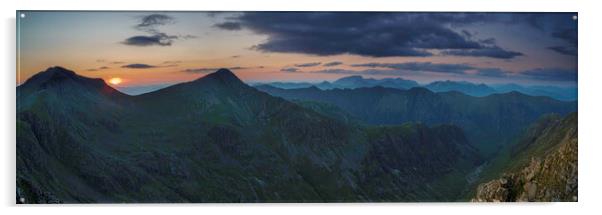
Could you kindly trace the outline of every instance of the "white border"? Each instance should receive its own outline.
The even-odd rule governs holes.
[[[567,214],[602,211],[599,200],[602,193],[601,186],[600,167],[602,154],[597,125],[602,123],[600,115],[602,108],[600,104],[602,66],[599,59],[601,31],[599,27],[602,13],[594,0],[571,1],[545,0],[413,0],[299,0],[295,2],[272,0],[229,0],[195,1],[173,0],[164,1],[150,0],[105,0],[87,1],[65,0],[30,0],[23,2],[2,2],[2,50],[0,59],[3,65],[2,76],[2,91],[0,95],[2,119],[0,130],[3,138],[0,159],[2,163],[0,176],[2,214],[46,214],[50,212],[59,212],[63,214],[104,214],[123,213],[166,214],[199,213],[290,214],[313,214],[317,213],[336,214],[434,213],[445,214],[452,212],[459,213],[494,214]],[[556,12],[579,12],[579,138],[580,142],[579,157],[579,203],[504,204],[431,203],[431,204],[402,203],[396,204],[200,204],[102,205],[26,206],[15,206],[15,81],[15,20],[16,10],[220,10],[235,11],[264,10],[331,11],[445,11]]]

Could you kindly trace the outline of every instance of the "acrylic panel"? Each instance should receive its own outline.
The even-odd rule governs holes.
[[[221,203],[392,202],[577,201],[577,13],[400,12],[106,11],[17,11],[16,203]]]

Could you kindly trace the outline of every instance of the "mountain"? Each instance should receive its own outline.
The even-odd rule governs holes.
[[[267,94],[245,84],[228,70],[222,69],[193,81],[174,85],[152,92],[136,96],[123,94],[107,85],[100,79],[85,78],[61,67],[53,67],[35,75],[17,88],[17,201],[21,203],[55,203],[188,202],[333,202],[400,201],[455,201],[468,185],[465,176],[482,163],[482,159],[461,128],[450,124],[429,125],[418,123],[408,123],[388,126],[360,124],[343,114],[335,115],[329,114],[340,111],[333,105],[298,101],[292,102]]]
[[[573,113],[563,118],[557,115],[547,116],[530,127],[516,144],[512,146],[501,177],[479,185],[472,201],[577,201],[577,174],[578,170],[577,166],[578,150],[577,114]]]
[[[417,82],[411,80],[407,80],[400,78],[394,78],[376,79],[368,78],[366,79],[361,76],[349,76],[338,79],[333,82],[324,81],[319,83],[297,82],[273,82],[254,85],[257,86],[264,85],[268,85],[279,88],[284,89],[293,89],[306,88],[314,86],[318,88],[323,90],[339,88],[342,89],[348,88],[351,89],[365,87],[372,87],[379,86],[400,89],[407,89],[419,86]]]
[[[497,91],[503,93],[515,91],[530,95],[539,96],[546,96],[560,100],[567,101],[573,101],[577,100],[577,96],[578,92],[577,87],[566,87],[544,86],[523,86],[515,84],[504,84],[500,85],[491,85]]]
[[[315,101],[334,105],[365,123],[375,125],[393,125],[408,122],[421,122],[431,126],[443,123],[457,125],[465,131],[470,141],[477,146],[483,155],[488,156],[499,150],[501,146],[512,141],[524,129],[544,114],[551,113],[565,114],[576,111],[577,103],[560,101],[545,97],[534,97],[515,92],[503,94],[494,94],[483,97],[474,97],[463,94],[456,91],[440,93],[436,93],[424,88],[412,88],[408,90],[403,90],[381,87],[346,89],[321,90],[315,87],[287,90],[263,85],[256,88],[272,95],[292,100]]]
[[[339,79],[333,82],[324,81],[319,83],[299,82],[273,82],[253,85],[255,86],[268,85],[283,89],[293,89],[308,88],[314,86],[322,90],[335,89],[345,89],[366,88],[379,86],[388,88],[403,89],[410,89],[414,87],[423,87],[435,92],[448,92],[455,91],[463,93],[467,95],[480,97],[487,96],[498,93],[510,93],[514,91],[533,96],[545,96],[563,101],[575,101],[577,98],[577,87],[534,86],[526,86],[515,84],[495,84],[493,85],[479,84],[463,81],[437,81],[421,86],[416,81],[399,78],[390,78],[380,79],[364,78],[361,76],[348,76]]]
[[[364,78],[361,76],[347,76],[349,77],[344,77],[337,80],[333,82],[333,85],[337,86],[337,88],[348,88],[352,89],[356,88],[369,87],[379,86],[400,89],[407,89],[418,86],[417,82],[411,80],[407,80],[400,78],[390,78],[380,79]]]
[[[439,81],[433,82],[424,86],[426,88],[434,92],[441,92],[456,91],[461,92],[468,95],[475,96],[485,96],[490,95],[496,93],[496,90],[484,84],[476,84],[464,81],[457,82],[447,80],[449,81]]]
[[[268,84],[268,85],[284,89],[288,89],[305,88],[310,87],[316,85],[315,83],[301,82],[271,82],[266,84]],[[330,82],[325,82],[328,83]],[[259,85],[261,85],[260,83]]]

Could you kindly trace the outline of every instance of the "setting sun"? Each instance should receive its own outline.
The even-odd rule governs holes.
[[[109,79],[109,81],[108,82],[113,85],[120,85],[118,84],[122,83],[122,79],[117,77],[116,77]]]

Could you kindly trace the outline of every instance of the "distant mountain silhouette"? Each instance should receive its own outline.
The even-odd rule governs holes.
[[[280,88],[285,89],[292,89],[305,88],[309,87],[314,86],[321,89],[333,89],[338,88],[343,89],[347,88],[351,89],[365,87],[369,87],[380,86],[399,89],[407,89],[419,86],[417,82],[411,80],[407,80],[400,78],[394,78],[376,79],[368,78],[366,79],[361,76],[349,76],[338,79],[332,83],[325,81],[319,83],[297,82],[273,82],[261,84],[256,85],[269,85]]]
[[[399,89],[408,89],[421,86],[430,90],[434,92],[448,92],[455,91],[463,93],[467,95],[482,97],[497,93],[508,93],[514,91],[533,96],[545,96],[564,101],[573,101],[577,99],[577,87],[572,87],[534,86],[524,86],[516,84],[502,84],[489,86],[485,84],[479,84],[463,81],[436,81],[422,86],[415,81],[398,78],[390,78],[380,79],[364,78],[361,76],[348,76],[339,79],[333,82],[324,81],[319,83],[299,82],[276,82],[257,84],[254,86],[265,85],[270,85],[278,88],[287,89],[293,89],[306,88],[315,86],[323,90],[332,89],[350,89],[372,87],[378,86]]]
[[[397,78],[373,79],[369,78],[365,79],[361,76],[348,76],[350,77],[345,77],[337,80],[332,83],[339,88],[352,88],[350,89],[365,87],[370,87],[379,86],[400,89],[407,89],[418,86],[418,83],[414,81]]]
[[[496,90],[484,84],[475,84],[468,82],[463,81],[457,82],[447,80],[449,81],[436,81],[424,86],[426,88],[434,92],[443,92],[456,91],[461,92],[468,95],[475,96],[485,96],[490,95],[496,93]]]
[[[17,88],[17,200],[23,199],[25,203],[126,202],[326,202],[387,201],[454,201],[468,184],[463,177],[483,161],[460,128],[453,125],[427,125],[419,123],[407,123],[389,126],[371,126],[360,124],[343,114],[330,115],[339,111],[335,106],[303,102],[290,102],[257,90],[243,83],[229,70],[223,69],[190,82],[178,84],[137,96],[123,94],[107,85],[100,79],[85,78],[61,67],[53,67],[34,76]],[[369,89],[376,92],[393,90],[381,87]],[[410,92],[431,94],[428,90],[415,89]],[[303,90],[321,92],[317,87]]]
[[[503,84],[501,85],[495,85],[491,86],[498,92],[503,93],[514,91],[519,92],[530,95],[539,96],[546,96],[560,100],[569,101],[575,101],[577,98],[577,87],[566,87],[544,86],[523,86],[515,84]]]

